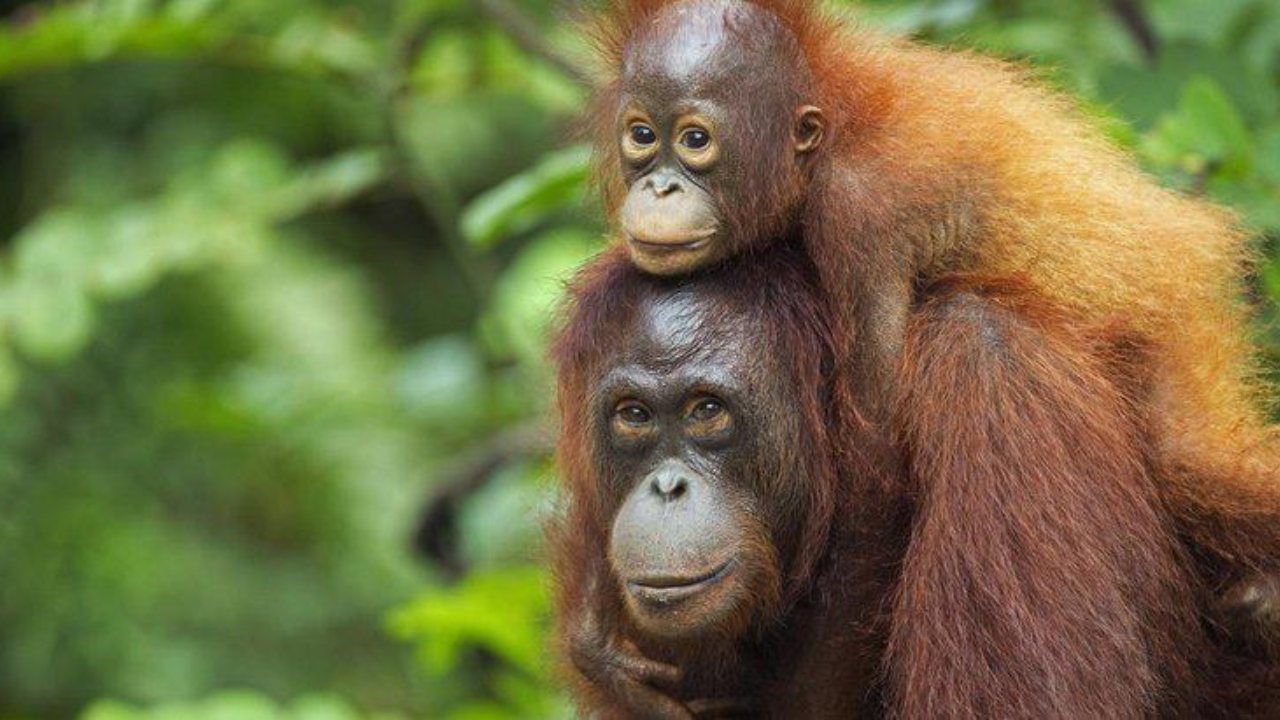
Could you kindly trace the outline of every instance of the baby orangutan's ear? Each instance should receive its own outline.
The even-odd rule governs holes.
[[[820,108],[810,105],[805,105],[796,110],[793,134],[794,147],[798,154],[806,154],[815,151],[820,145],[824,137],[826,120]]]

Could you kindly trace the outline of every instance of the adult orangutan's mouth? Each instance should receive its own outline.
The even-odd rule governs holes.
[[[643,602],[654,605],[669,605],[697,594],[720,582],[729,575],[733,565],[733,560],[727,560],[711,571],[694,576],[660,575],[650,575],[628,580],[627,585],[632,595]]]
[[[643,251],[655,253],[688,251],[697,250],[707,245],[716,232],[712,229],[670,237],[641,236],[628,233],[628,241],[634,246]]]

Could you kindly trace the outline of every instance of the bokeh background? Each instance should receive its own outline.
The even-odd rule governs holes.
[[[602,223],[585,183],[587,150],[574,136],[591,70],[582,41],[557,0],[84,0],[72,2],[0,2],[0,718],[166,718],[271,719],[564,717],[570,709],[550,680],[545,649],[547,594],[539,557],[539,519],[553,503],[545,333],[565,277],[601,246]],[[1047,81],[1075,95],[1165,183],[1233,205],[1258,229],[1262,261],[1247,290],[1267,367],[1280,367],[1280,260],[1280,4],[1272,0],[915,0],[831,5],[890,31],[1032,63]]]

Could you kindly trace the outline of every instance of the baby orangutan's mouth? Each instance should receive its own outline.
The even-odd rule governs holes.
[[[656,575],[648,575],[628,580],[626,584],[630,593],[638,600],[647,604],[659,606],[670,605],[698,594],[722,581],[729,575],[732,568],[732,560],[727,560],[709,572],[693,576],[660,574]]]

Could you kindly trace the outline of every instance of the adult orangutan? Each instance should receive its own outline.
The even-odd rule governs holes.
[[[592,717],[1023,718],[1270,717],[1280,705],[1280,673],[1273,662],[1240,654],[1209,624],[1220,618],[1214,596],[1200,581],[1148,467],[1151,448],[1145,351],[1125,330],[1057,310],[1019,284],[956,277],[934,287],[906,330],[898,408],[902,421],[898,439],[856,418],[858,399],[833,367],[839,350],[832,309],[817,289],[815,270],[799,248],[778,244],[685,280],[646,276],[615,249],[593,263],[574,286],[569,321],[557,344],[566,506],[550,543],[558,579],[559,635],[582,710]]]
[[[1280,560],[1280,438],[1265,421],[1265,404],[1246,337],[1246,310],[1237,292],[1249,259],[1245,234],[1227,210],[1163,189],[1137,169],[1065,100],[1008,64],[967,54],[940,51],[850,28],[799,0],[619,0],[593,26],[610,75],[592,112],[597,134],[598,177],[620,241],[635,265],[652,274],[680,277],[777,243],[800,247],[817,268],[819,291],[835,305],[836,371],[850,380],[868,422],[887,422],[899,411],[895,398],[915,391],[897,386],[907,329],[938,278],[953,272],[976,273],[1024,285],[1039,304],[1124,328],[1148,347],[1144,368],[1150,375],[1152,464],[1180,531],[1194,539],[1202,572],[1221,589],[1245,581],[1231,596],[1245,601],[1240,615],[1266,616],[1264,597],[1280,608],[1276,579],[1263,574]]]

